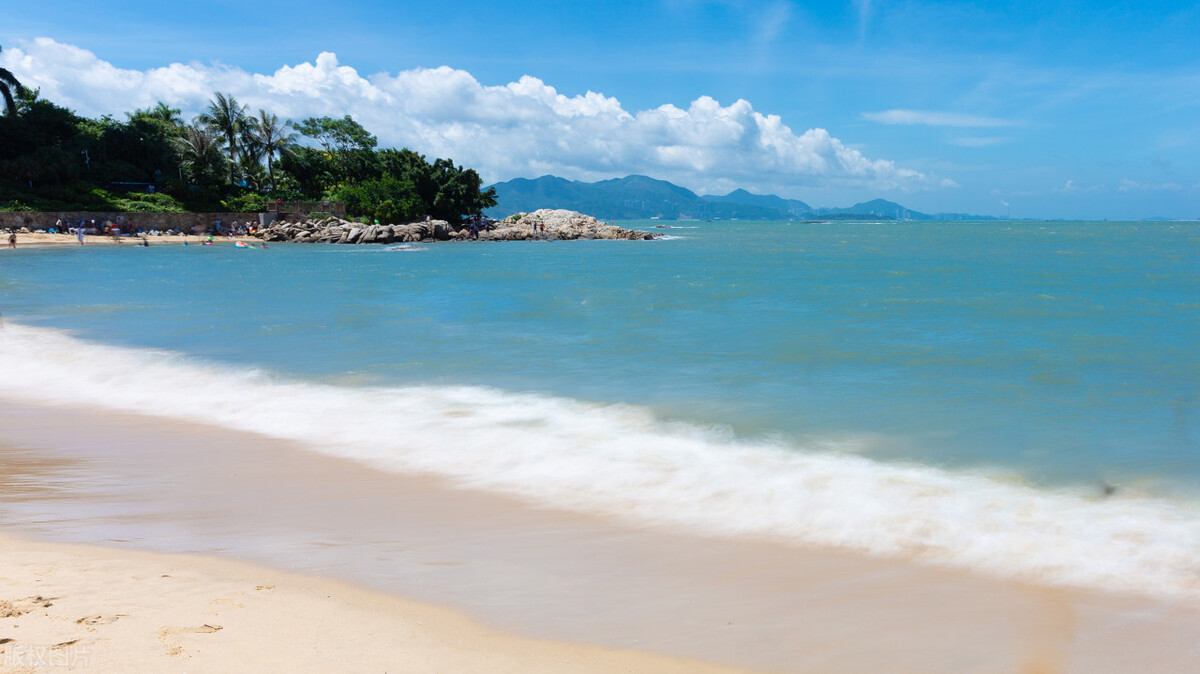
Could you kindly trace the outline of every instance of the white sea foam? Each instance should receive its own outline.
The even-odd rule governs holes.
[[[169,418],[196,420],[304,443],[318,451],[359,460],[389,471],[435,471],[468,486],[513,494],[557,507],[616,515],[646,523],[684,527],[705,534],[766,536],[799,544],[833,545],[880,555],[910,558],[1004,577],[1158,595],[1200,597],[1200,503],[1119,495],[1107,499],[1001,482],[982,476],[888,463],[807,448],[740,441],[725,430],[661,421],[644,408],[624,405],[600,405],[553,397],[468,387],[354,388],[281,379],[262,372],[201,364],[175,353],[104,346],[79,340],[57,331],[9,324],[0,331],[0,396],[50,403],[85,404]]]

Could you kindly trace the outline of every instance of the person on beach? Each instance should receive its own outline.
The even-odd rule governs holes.
[[[81,227],[76,229],[76,236],[80,245],[82,246],[86,243],[84,242],[85,234],[84,229]]]
[[[17,236],[15,232],[11,232],[8,240],[10,248],[17,248]]]

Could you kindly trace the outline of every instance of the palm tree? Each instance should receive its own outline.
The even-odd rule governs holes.
[[[233,170],[236,165],[236,157],[238,149],[238,139],[247,121],[247,107],[239,104],[233,96],[217,92],[213,101],[211,101],[207,112],[198,116],[197,120],[216,133],[224,137],[229,154],[230,168],[230,183],[234,182]]]
[[[247,119],[242,128],[239,139],[240,155],[239,174],[249,183],[254,183],[256,189],[261,186],[263,174],[262,162],[264,150],[257,134],[257,120],[252,117]],[[255,180],[251,180],[252,176],[256,176]]]
[[[180,109],[171,107],[166,103],[159,101],[155,107],[151,108],[146,111],[148,117],[155,119],[169,125],[177,127],[182,127],[183,123]]]
[[[22,85],[8,69],[0,68],[0,93],[3,97],[6,105],[7,114],[15,117],[18,113],[13,94],[19,90]]]
[[[285,120],[281,124],[276,115],[267,113],[264,109],[260,109],[258,117],[253,119],[254,130],[258,143],[266,157],[271,186],[275,187],[275,178],[273,170],[273,159],[275,155],[287,152],[296,140],[296,134],[290,132],[290,122]]]
[[[172,139],[182,167],[186,168],[191,178],[202,187],[222,169],[225,160],[220,151],[220,138],[206,126],[196,123],[182,127],[180,137]]]

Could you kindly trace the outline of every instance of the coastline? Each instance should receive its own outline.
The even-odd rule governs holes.
[[[484,626],[457,611],[374,592],[331,579],[297,575],[235,561],[187,555],[166,555],[102,547],[39,542],[0,533],[0,573],[6,588],[0,598],[0,671],[26,672],[59,669],[95,671],[340,671],[352,662],[355,671],[454,671],[595,673],[621,671],[730,673],[738,670],[648,653],[522,638]]]
[[[635,649],[728,666],[795,672],[1070,672],[1193,671],[1200,637],[1200,606],[1094,591],[1033,586],[832,550],[788,548],[752,539],[706,539],[539,508],[509,498],[463,489],[430,476],[389,474],[352,461],[315,454],[298,445],[204,425],[68,407],[34,407],[9,399],[0,412],[0,521],[8,535],[121,547],[91,556],[142,556],[142,550],[188,554],[171,563],[212,555],[269,566],[371,588],[370,596],[396,596],[449,608],[524,639],[592,644],[603,651]],[[236,636],[234,619],[205,614],[237,603],[267,611],[257,587],[272,584],[273,571],[257,570],[231,586],[215,570],[179,592],[196,600],[193,612],[143,629],[156,639],[162,627],[223,626],[219,633],[189,632],[175,643],[185,650]],[[325,621],[321,603],[284,611],[305,617],[295,627],[304,643],[283,652],[313,654],[313,623],[346,626],[354,634],[376,634],[371,599],[352,601],[341,618]],[[8,600],[58,596],[29,572],[71,565],[70,558],[40,557],[41,543],[19,544],[29,557],[1,557],[0,576],[26,579]],[[608,665],[604,671],[698,671],[693,661],[675,670],[672,660]],[[94,614],[133,611],[62,603],[73,611],[47,623],[61,627]],[[120,566],[98,567],[88,582],[122,588],[131,574]],[[188,668],[219,669],[232,644],[193,655]],[[503,659],[449,668],[503,671]],[[399,657],[383,639],[370,642],[379,658]],[[562,659],[543,661],[548,671],[572,671]],[[272,624],[266,613],[252,624]],[[512,669],[539,669],[528,661]],[[251,645],[257,633],[242,633]]]
[[[17,250],[27,247],[81,246],[75,235],[67,233],[55,234],[42,232],[17,233]],[[205,236],[195,235],[164,235],[147,237],[151,246],[164,245],[181,245],[186,242],[191,245],[200,245],[205,241]],[[86,235],[83,247],[128,245],[137,247],[141,245],[139,237],[123,237],[119,243],[113,240],[111,236],[95,235]],[[236,237],[214,236],[213,245],[240,242],[258,244],[262,241],[256,237],[242,236]],[[6,234],[0,241],[0,250],[11,251]]]

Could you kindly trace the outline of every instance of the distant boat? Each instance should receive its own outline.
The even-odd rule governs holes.
[[[661,216],[655,215],[657,216],[653,216],[649,219],[653,220],[657,220],[661,219]]]

